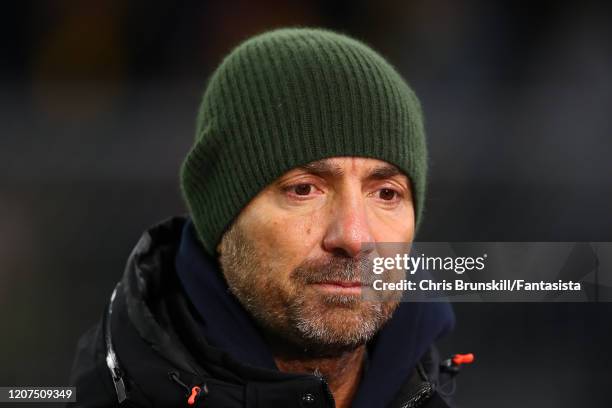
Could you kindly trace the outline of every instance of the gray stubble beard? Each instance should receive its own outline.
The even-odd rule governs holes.
[[[254,318],[258,324],[276,336],[283,338],[305,351],[319,355],[331,355],[352,350],[368,342],[390,318],[398,302],[363,302],[359,296],[336,294],[321,294],[308,287],[309,283],[318,281],[324,277],[338,279],[354,279],[359,277],[363,261],[347,258],[334,258],[322,265],[311,262],[304,262],[291,273],[292,281],[299,284],[289,294],[278,290],[273,281],[274,271],[262,265],[255,246],[235,223],[224,235],[221,242],[219,260],[230,290],[242,305]],[[258,276],[264,276],[268,279],[253,279]],[[348,316],[353,324],[341,317]]]

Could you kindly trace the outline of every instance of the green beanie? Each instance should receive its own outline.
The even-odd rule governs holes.
[[[213,256],[222,235],[242,209],[264,188],[290,169],[320,159],[337,156],[356,156],[380,159],[396,166],[411,179],[417,229],[421,221],[426,187],[427,155],[420,103],[414,93],[393,67],[383,57],[361,42],[330,30],[303,28],[285,28],[264,33],[251,38],[236,47],[223,61],[210,78],[198,113],[195,142],[181,168],[181,188],[199,237],[206,251]]]

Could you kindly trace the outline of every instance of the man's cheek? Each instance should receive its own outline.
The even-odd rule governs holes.
[[[372,231],[373,236],[377,242],[402,242],[411,241],[414,235],[414,225],[413,218],[410,217],[410,213],[400,217],[395,216],[377,217],[373,218],[370,226]]]
[[[305,219],[283,218],[278,218],[267,223],[264,228],[265,234],[261,235],[262,239],[266,245],[268,251],[281,254],[286,255],[288,259],[295,257],[305,256],[311,243],[315,237],[313,236],[314,228],[312,223]]]

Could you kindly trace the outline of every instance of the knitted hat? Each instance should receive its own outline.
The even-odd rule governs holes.
[[[227,56],[213,74],[206,88],[197,118],[195,142],[181,168],[181,188],[200,239],[208,254],[214,254],[222,235],[242,209],[265,187],[290,169],[320,159],[337,156],[356,156],[380,159],[396,166],[411,179],[417,229],[422,217],[426,183],[427,155],[420,103],[414,93],[397,72],[385,59],[363,43],[344,35],[323,29],[285,28],[264,33],[251,38],[238,46]]]

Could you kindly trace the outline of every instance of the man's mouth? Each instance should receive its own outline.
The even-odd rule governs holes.
[[[316,282],[312,284],[315,288],[324,292],[330,293],[345,294],[354,294],[358,295],[361,294],[361,290],[364,285],[359,281],[323,281],[321,282]]]

